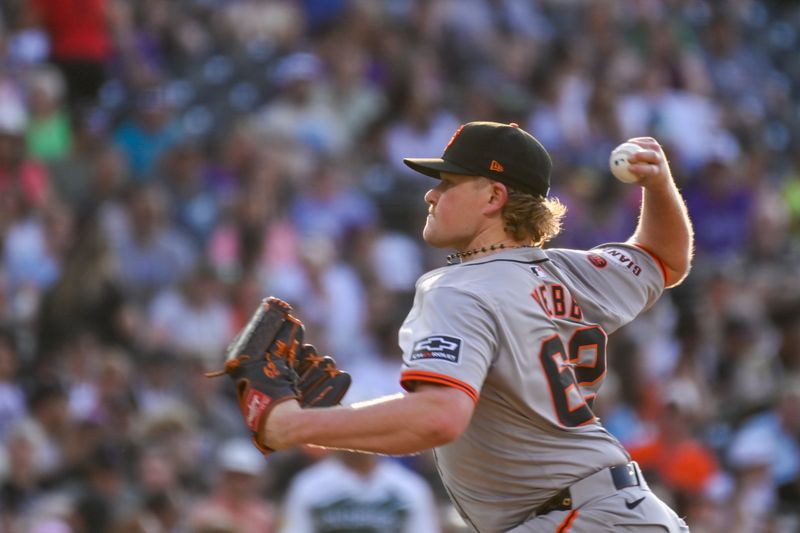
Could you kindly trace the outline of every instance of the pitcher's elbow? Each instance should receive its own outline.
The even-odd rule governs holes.
[[[420,386],[417,392],[412,394],[413,401],[418,402],[419,429],[422,433],[421,437],[432,446],[438,446],[454,441],[465,431],[469,424],[474,410],[475,404],[471,395],[465,394],[462,390],[443,386],[426,384]]]
[[[452,413],[444,412],[428,418],[425,430],[426,435],[425,437],[427,441],[431,442],[433,446],[439,446],[447,444],[455,440],[462,434],[466,427],[457,417],[449,416]]]

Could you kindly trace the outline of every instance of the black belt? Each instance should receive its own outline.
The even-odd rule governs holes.
[[[618,465],[607,468],[611,476],[614,487],[618,490],[634,486],[638,486],[642,483],[637,473],[638,468],[634,467],[634,463],[625,463],[627,464]],[[542,515],[553,511],[572,510],[573,500],[568,486],[546,502],[536,510],[535,515]]]

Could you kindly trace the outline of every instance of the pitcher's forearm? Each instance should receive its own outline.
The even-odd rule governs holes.
[[[639,184],[644,188],[640,215],[636,230],[628,242],[640,245],[660,259],[666,271],[666,283],[668,287],[676,285],[682,281],[690,270],[693,251],[693,231],[684,201],[675,183],[664,152],[656,140],[650,137],[638,137],[630,140],[647,150],[630,155],[631,171],[639,177]]]
[[[464,400],[456,396],[457,402],[472,401],[459,391],[441,390],[385,397],[360,406],[301,409],[295,402],[277,406],[268,419],[263,437],[267,446],[278,449],[304,444],[333,448],[392,455],[403,455],[417,453],[446,443],[457,437],[466,425],[468,418],[462,422],[447,417],[446,413],[453,414],[443,404],[452,401],[453,393],[464,396]]]

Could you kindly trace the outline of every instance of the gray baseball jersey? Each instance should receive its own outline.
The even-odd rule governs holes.
[[[431,382],[459,388],[477,402],[470,425],[456,441],[433,450],[441,478],[460,514],[479,532],[505,531],[521,523],[559,490],[600,469],[629,461],[629,456],[619,442],[600,425],[590,407],[606,373],[606,336],[625,324],[657,300],[664,288],[664,267],[646,251],[626,244],[606,244],[589,251],[529,248],[510,249],[461,264],[435,269],[418,279],[414,304],[400,331],[399,340],[404,359],[401,382],[410,391],[417,382]]]

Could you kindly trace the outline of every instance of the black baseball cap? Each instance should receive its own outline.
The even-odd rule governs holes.
[[[537,139],[514,123],[508,124],[481,121],[464,124],[455,133],[447,145],[441,158],[403,158],[404,163],[412,169],[425,175],[439,179],[441,172],[469,175],[482,176],[495,180],[521,191],[540,196],[546,196],[549,190],[550,174],[552,164],[549,154]]]

